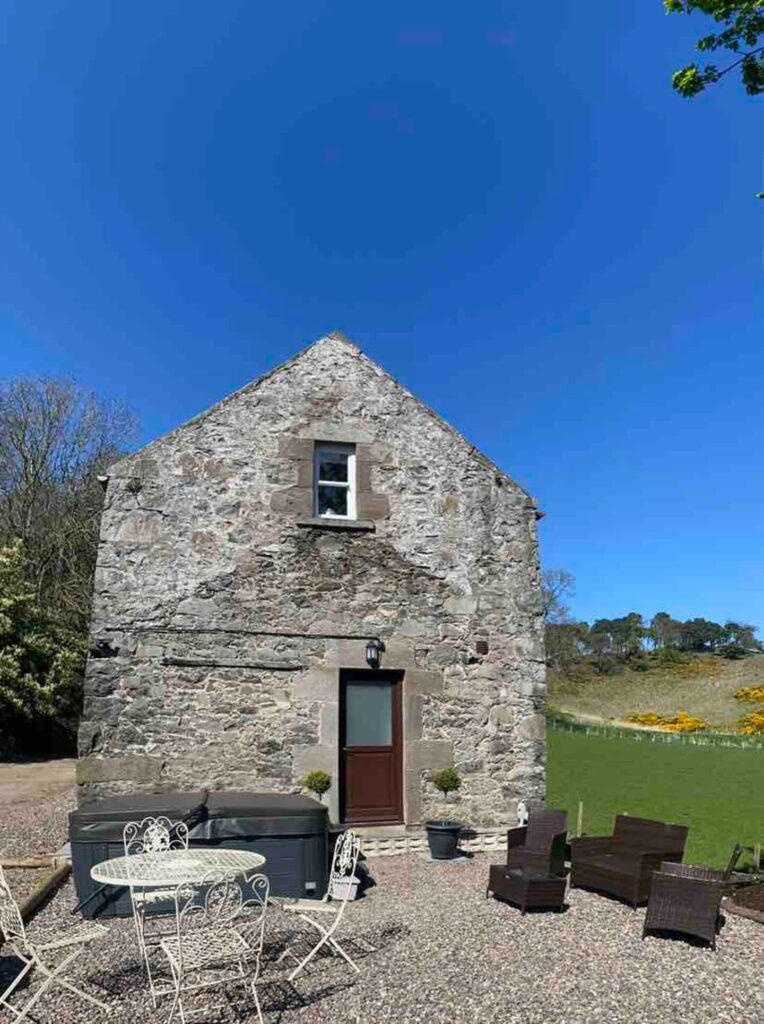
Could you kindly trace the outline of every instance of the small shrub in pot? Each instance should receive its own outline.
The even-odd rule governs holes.
[[[442,769],[434,774],[431,781],[436,788],[443,794],[444,802],[444,818],[431,820],[426,823],[428,842],[433,859],[451,859],[455,856],[462,827],[462,823],[448,818],[448,793],[457,791],[461,787],[462,781],[456,769],[452,767]]]
[[[300,784],[317,796],[318,800],[322,802],[324,793],[330,788],[332,780],[330,774],[322,770],[315,770],[307,773],[300,781]]]

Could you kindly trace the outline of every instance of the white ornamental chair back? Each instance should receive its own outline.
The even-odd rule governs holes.
[[[339,955],[359,974],[359,969],[334,936],[342,918],[349,899],[357,884],[355,873],[361,850],[361,837],[349,829],[338,837],[333,854],[328,889],[322,901],[301,900],[293,904],[285,904],[283,909],[295,913],[320,934],[319,940],[302,960],[288,947],[281,953],[278,962],[288,955],[299,962],[288,977],[293,980],[325,945],[331,953]],[[323,921],[316,920],[312,915],[316,912],[325,917]]]
[[[157,817],[147,817],[139,821],[128,822],[123,829],[123,840],[125,856],[147,853],[159,853],[171,850],[187,849],[189,845],[189,830],[184,821],[173,822],[165,816]]]
[[[21,913],[0,866],[0,940],[7,942],[15,955],[22,963],[21,970],[0,995],[0,1005],[8,1010],[17,1021],[26,1018],[29,1012],[51,986],[57,985],[104,1011],[108,1011],[108,1006],[87,993],[80,990],[63,977],[63,972],[84,950],[85,945],[106,935],[108,930],[99,924],[86,924],[68,930],[64,934],[45,943],[32,942],[28,938]],[[24,978],[35,970],[44,975],[41,985],[19,1010],[8,1001]],[[70,950],[55,967],[50,961],[61,951]]]
[[[183,821],[173,821],[165,816],[148,816],[139,821],[128,822],[123,828],[123,841],[128,877],[130,876],[130,858],[135,855],[148,854],[161,854],[169,851],[189,849],[189,829]],[[175,894],[174,888],[145,888],[129,886],[131,903],[139,948],[150,987],[152,1002],[155,1008],[160,991],[155,986],[147,946],[156,945],[167,930],[158,922],[151,928],[147,927],[146,913],[149,906],[161,902],[171,903]]]
[[[323,900],[337,900],[343,903],[342,910],[357,886],[358,880],[355,874],[361,850],[361,837],[351,830],[347,830],[337,838],[332,859],[328,888]]]
[[[185,1021],[182,993],[232,983],[240,984],[249,981],[260,1022],[262,1018],[256,987],[259,975],[264,939],[265,920],[270,883],[264,874],[254,874],[245,879],[235,871],[212,871],[198,882],[180,884],[175,891],[176,934],[162,938],[160,945],[169,963],[174,985],[174,999],[168,1022],[172,1021],[177,1008],[181,1021]],[[202,973],[204,980],[193,979]],[[209,978],[212,971],[217,976]]]

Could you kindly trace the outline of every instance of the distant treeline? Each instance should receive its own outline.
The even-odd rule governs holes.
[[[553,664],[559,665],[587,657],[604,666],[613,659],[632,659],[638,661],[651,653],[660,653],[665,660],[693,654],[713,654],[729,658],[740,658],[764,650],[762,643],[757,639],[755,626],[730,620],[720,623],[699,617],[679,621],[663,610],[646,621],[638,611],[613,619],[601,618],[589,623],[572,619],[562,599],[574,592],[575,581],[571,575],[563,570],[548,570],[544,575],[544,609],[546,621],[547,658]]]

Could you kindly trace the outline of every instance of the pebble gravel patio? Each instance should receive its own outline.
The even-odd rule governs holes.
[[[266,1024],[326,1022],[356,1024],[471,1024],[498,1021],[508,1024],[638,1024],[662,1024],[679,1019],[685,1024],[759,1024],[764,1018],[764,927],[750,920],[728,916],[715,953],[681,940],[641,939],[643,913],[603,897],[574,889],[565,913],[527,913],[484,896],[488,865],[497,855],[478,855],[467,863],[434,864],[416,856],[377,859],[369,864],[377,883],[364,898],[349,906],[340,938],[362,968],[357,979],[342,961],[322,957],[291,986],[286,979],[287,970],[272,961],[296,924],[278,911],[271,913],[268,929],[269,952],[260,989]],[[137,955],[131,920],[109,921],[110,934],[71,976],[99,990],[115,1010],[108,1018],[116,1024],[146,1024],[165,1021],[170,1007],[151,1008]],[[69,799],[63,795],[37,803],[37,817],[27,809],[15,819],[14,846],[26,834],[25,850],[42,842],[40,834],[62,828]],[[40,1024],[95,1024],[103,1015],[63,994],[51,997],[39,1014]],[[71,879],[35,917],[29,931],[38,935],[72,922],[69,911],[76,903]],[[201,1011],[188,1021],[256,1021],[251,1004],[222,1006],[219,991],[192,1004]],[[4,839],[9,839],[16,815],[5,807]],[[10,962],[5,948],[0,953],[0,971],[6,977]]]

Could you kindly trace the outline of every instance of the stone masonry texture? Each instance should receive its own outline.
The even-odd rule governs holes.
[[[103,656],[91,656],[87,667],[78,774],[80,799],[137,790],[222,789],[298,792],[304,771],[325,767],[334,777],[327,801],[337,817],[339,669],[364,667],[365,640],[376,635],[384,640],[383,668],[403,670],[404,802],[407,825],[442,815],[442,804],[429,779],[434,769],[454,763],[464,778],[448,812],[475,827],[495,827],[511,821],[518,798],[538,807],[545,794],[545,677],[535,505],[529,495],[341,335],[333,333],[207,412],[112,467],[106,490],[95,584],[92,635]],[[312,501],[313,451],[316,441],[343,441],[357,446],[357,524],[314,523]]]

